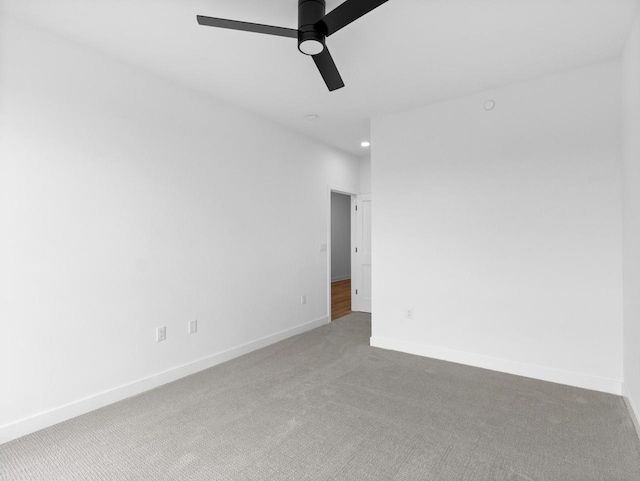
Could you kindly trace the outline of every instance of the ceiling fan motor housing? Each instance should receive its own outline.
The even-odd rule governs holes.
[[[323,32],[321,27],[316,24],[325,16],[326,7],[325,0],[298,0],[298,47],[301,52],[308,55],[313,55],[318,54],[324,49],[326,32]],[[312,50],[315,48],[319,49],[319,51]]]

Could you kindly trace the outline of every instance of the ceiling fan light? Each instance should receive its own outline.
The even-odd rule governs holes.
[[[316,55],[321,53],[324,49],[324,44],[317,40],[313,39],[309,39],[303,41],[299,43],[299,49],[303,54],[310,55]]]

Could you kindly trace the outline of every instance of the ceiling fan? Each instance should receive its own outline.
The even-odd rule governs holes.
[[[347,0],[329,13],[325,14],[325,0],[298,0],[298,29],[294,29],[198,15],[197,20],[200,25],[224,28],[294,38],[298,39],[298,49],[302,54],[311,55],[330,92],[345,86],[325,42],[326,38],[389,0]]]

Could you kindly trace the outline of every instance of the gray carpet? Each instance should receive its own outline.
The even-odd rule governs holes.
[[[352,314],[331,324],[143,394],[0,446],[0,480],[272,480],[432,480],[587,481],[640,481],[640,445],[622,399],[614,396],[369,347],[370,323],[368,315]]]

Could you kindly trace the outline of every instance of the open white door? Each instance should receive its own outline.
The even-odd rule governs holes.
[[[354,282],[352,288],[352,310],[371,313],[371,194],[357,195],[355,209],[356,222],[355,249],[355,271],[353,277]]]

